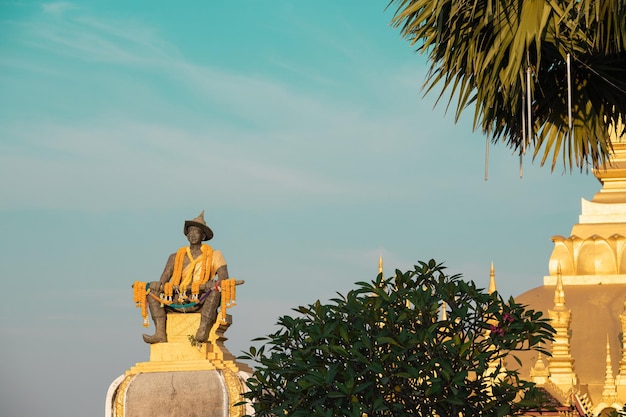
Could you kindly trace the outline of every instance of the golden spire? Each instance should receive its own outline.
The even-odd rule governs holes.
[[[383,274],[383,259],[381,254],[379,258],[378,269],[378,274]],[[381,278],[384,278],[384,274],[383,277]]]
[[[562,308],[560,307],[565,307],[565,297],[561,271],[561,267],[560,262],[557,267],[557,280],[554,297],[554,301],[555,309]]]
[[[535,363],[534,368],[537,369],[542,370],[546,368],[542,358],[542,353],[540,352],[538,352],[537,359]]]
[[[495,292],[496,292],[496,285],[495,278],[494,265],[492,260],[490,268],[490,280],[488,289],[488,293],[491,294]]]
[[[441,307],[441,319],[442,321],[446,321],[447,319],[447,303],[444,301],[443,300]]]
[[[613,375],[611,360],[610,349],[609,337],[607,333],[606,348],[606,364],[605,381],[602,394],[602,398],[605,403],[612,404],[616,400],[617,396],[617,389]]]
[[[565,295],[560,266],[559,264],[557,271],[557,281],[554,296],[554,308],[547,311],[551,324],[556,331],[551,350],[552,356],[549,360],[550,375],[549,379],[559,387],[563,391],[567,391],[577,384],[577,377],[574,371],[574,361],[570,352],[570,334],[571,310],[567,309],[565,305]]]
[[[537,359],[534,365],[530,370],[531,381],[539,385],[543,385],[547,382],[549,375],[549,371],[544,362],[543,357],[541,352],[538,352]]]

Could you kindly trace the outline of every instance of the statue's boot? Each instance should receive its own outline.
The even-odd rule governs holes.
[[[217,318],[217,309],[219,306],[221,299],[221,294],[217,291],[212,291],[204,302],[201,309],[201,319],[199,327],[195,337],[196,341],[200,343],[205,343],[208,339],[209,333]]]
[[[148,335],[144,334],[142,335],[144,342],[151,344],[165,342],[167,342],[167,336],[165,327],[165,318],[160,318],[154,320],[156,331],[154,335]]]
[[[143,334],[143,338],[144,342],[151,344],[165,342],[167,342],[166,323],[166,314],[164,309],[158,301],[148,297],[148,303],[151,315],[155,325],[156,330],[154,335],[149,335]]]
[[[202,314],[200,324],[197,332],[195,338],[197,342],[202,343],[207,342],[209,333],[215,322],[216,314],[213,315],[213,317]]]

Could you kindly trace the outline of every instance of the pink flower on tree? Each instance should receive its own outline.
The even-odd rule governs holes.
[[[502,317],[502,321],[505,323],[511,323],[515,320],[514,319],[512,315],[508,313],[504,313]]]
[[[491,325],[490,326],[490,331],[492,335],[497,336],[503,336],[504,334],[504,329],[499,326]]]

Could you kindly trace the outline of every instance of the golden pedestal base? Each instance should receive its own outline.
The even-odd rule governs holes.
[[[150,345],[150,361],[139,363],[126,372],[129,374],[135,374],[143,372],[157,372],[229,369],[236,373],[241,370],[247,372],[252,372],[251,368],[244,364],[237,363],[234,357],[223,344],[228,339],[223,335],[232,322],[232,317],[228,314],[224,323],[219,316],[209,334],[208,342],[193,347],[190,337],[195,336],[201,319],[200,313],[167,314],[166,330],[169,341],[162,343],[157,343]]]
[[[212,417],[217,416],[240,417],[246,414],[246,406],[241,404],[245,390],[245,381],[253,371],[249,366],[236,362],[235,358],[224,345],[225,340],[224,333],[232,322],[231,316],[227,316],[224,323],[219,316],[209,335],[208,342],[193,347],[190,336],[195,336],[201,319],[200,313],[168,314],[166,328],[168,341],[150,345],[150,361],[137,363],[112,383],[107,394],[105,416],[110,417],[168,417],[172,415],[192,415],[200,417]]]

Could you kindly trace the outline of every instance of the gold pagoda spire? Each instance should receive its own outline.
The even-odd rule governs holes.
[[[498,381],[505,377],[506,373],[506,369],[502,360],[503,359],[497,359],[491,361],[488,365],[485,375],[491,376],[493,382]],[[493,260],[490,267],[490,280],[488,289],[488,293],[492,294],[496,291],[496,287],[494,267]],[[496,320],[488,322],[491,324],[497,324]],[[487,349],[492,350],[496,348],[492,345]],[[491,332],[487,329],[486,333],[487,335]]]
[[[554,297],[554,301],[555,309],[565,308],[565,296],[563,283],[561,271],[561,265],[559,264],[557,268],[557,280],[555,292]]]
[[[495,292],[496,292],[496,283],[495,278],[494,265],[492,260],[490,268],[490,280],[488,289],[488,293],[491,294]]]
[[[379,257],[378,270],[378,274],[383,274],[383,259],[381,254]],[[383,277],[381,278],[384,278],[384,274]]]
[[[447,303],[444,301],[443,300],[441,307],[441,319],[442,321],[446,321],[448,319],[447,314]]]
[[[534,365],[530,370],[531,381],[539,385],[543,385],[547,382],[549,375],[549,371],[545,364],[543,360],[543,356],[541,352],[538,352],[537,359]]]
[[[602,393],[602,401],[608,404],[612,404],[616,400],[617,396],[617,389],[613,375],[611,359],[610,350],[609,336],[607,333],[606,346],[606,364],[605,381]]]
[[[556,331],[552,348],[552,356],[549,360],[550,375],[549,379],[561,389],[566,392],[571,388],[577,384],[577,378],[574,372],[574,360],[571,355],[570,350],[570,336],[571,310],[566,308],[564,288],[559,266],[557,277],[557,284],[555,288],[553,309],[548,310],[548,315],[551,320],[551,324]]]

